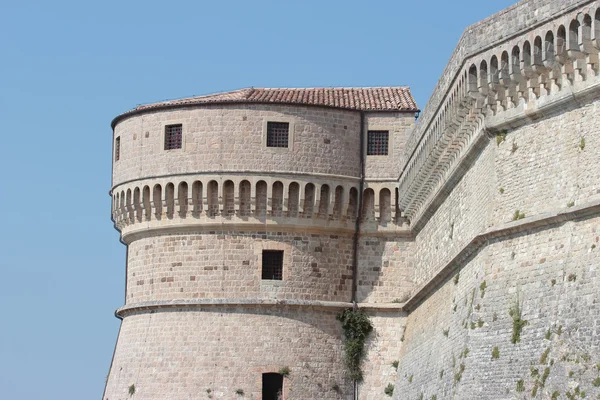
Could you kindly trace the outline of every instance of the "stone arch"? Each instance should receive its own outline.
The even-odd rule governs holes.
[[[146,222],[147,221],[151,220],[152,207],[151,204],[150,188],[147,184],[143,187],[142,194],[142,199],[145,217]]]
[[[218,182],[212,179],[207,186],[207,192],[208,208],[207,212],[208,216],[213,217],[219,215],[218,186]]]
[[[194,216],[198,217],[201,213],[203,208],[203,202],[202,198],[203,192],[203,186],[201,181],[194,181],[192,185],[192,198],[193,212]]]
[[[133,223],[134,221],[134,211],[132,197],[132,193],[131,189],[127,189],[126,195],[126,199],[127,219],[128,223]]]
[[[255,217],[265,217],[267,208],[267,182],[261,180],[256,183],[256,204]]]
[[[166,185],[165,190],[166,203],[167,211],[167,218],[170,218],[169,219],[173,218],[175,206],[174,193],[174,184],[170,182]]]
[[[532,64],[532,52],[531,45],[529,41],[524,41],[523,46],[522,59],[524,67],[530,67]]]
[[[352,187],[349,192],[348,208],[347,213],[347,218],[350,220],[355,220],[357,216],[358,200],[358,191],[356,188]]]
[[[499,65],[497,56],[493,55],[490,61],[490,71],[489,69],[490,77],[489,82],[492,84],[497,84],[499,81]]]
[[[518,46],[514,46],[511,52],[510,72],[513,74],[516,73],[520,72],[521,66],[520,67],[521,59],[521,50]]]
[[[578,20],[574,19],[569,25],[567,45],[567,51],[579,51],[580,38],[579,36],[580,28],[580,24]]]
[[[329,217],[328,212],[329,212],[330,194],[330,186],[325,184],[321,186],[320,193],[319,202],[318,217],[327,219]]]
[[[371,221],[375,219],[374,209],[375,203],[375,197],[374,190],[370,188],[366,188],[363,193],[363,200],[361,216],[362,220]]]
[[[469,89],[468,87],[469,92],[474,93],[478,92],[478,73],[477,68],[475,64],[472,64],[469,69],[468,76],[468,83]]]
[[[549,62],[554,61],[555,50],[554,45],[554,34],[552,31],[548,31],[545,36],[544,40],[543,53],[543,59],[545,62]]]
[[[584,14],[581,20],[580,33],[579,42],[580,48],[587,53],[589,53],[593,51],[591,44],[593,34],[592,33],[592,17],[588,14]]]
[[[153,189],[153,204],[155,212],[155,218],[157,219],[161,219],[162,215],[162,188],[160,184],[156,184]]]
[[[288,217],[298,217],[299,205],[299,196],[300,188],[298,182],[293,182],[289,184],[288,195]]]
[[[188,183],[184,181],[179,183],[178,188],[178,203],[179,209],[178,211],[181,218],[185,218],[187,214],[188,210]]]
[[[333,215],[333,219],[340,219],[343,205],[343,196],[344,190],[343,186],[339,185],[335,188],[334,200]]]
[[[251,216],[251,183],[247,180],[242,180],[239,185],[239,192],[240,206],[239,208],[240,212],[240,216]]]
[[[141,222],[142,220],[142,212],[141,199],[141,195],[140,197],[141,192],[139,187],[134,188],[133,197],[133,204],[136,218],[137,222]]]
[[[391,207],[391,193],[388,188],[384,188],[380,190],[379,196],[380,214],[380,219],[381,223],[387,223],[391,221],[392,212]]]
[[[284,188],[283,183],[279,181],[274,181],[272,189],[272,198],[271,202],[272,206],[272,210],[271,212],[273,216],[278,217],[282,217],[283,201],[284,196],[283,192]]]
[[[478,87],[482,89],[487,88],[488,76],[488,65],[486,61],[482,60],[480,64],[479,71],[479,80]]]
[[[533,62],[533,65],[540,66],[542,65],[543,61],[543,57],[544,51],[543,42],[541,36],[537,36],[534,40]]]
[[[592,39],[595,43],[595,45],[596,49],[600,49],[600,8],[598,8],[595,13],[591,31],[592,33]]]
[[[232,180],[226,180],[223,185],[223,216],[230,216],[234,215],[235,211],[235,205],[234,184]]]
[[[509,59],[509,55],[507,51],[503,51],[501,55],[500,71],[501,73],[502,78],[507,78],[507,77],[509,73],[509,67],[510,63]]]
[[[566,56],[567,44],[567,36],[566,29],[564,25],[560,25],[557,31],[556,39],[555,44],[555,55],[558,57],[562,57]]]
[[[315,186],[312,182],[305,185],[305,192],[303,206],[303,218],[312,218],[315,198]]]

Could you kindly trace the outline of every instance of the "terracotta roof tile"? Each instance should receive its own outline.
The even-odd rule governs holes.
[[[372,88],[247,88],[233,91],[141,105],[113,119],[113,126],[120,119],[129,115],[148,110],[207,104],[238,103],[271,103],[309,105],[330,107],[344,109],[368,111],[402,111],[413,112],[419,110],[408,87],[376,87]]]

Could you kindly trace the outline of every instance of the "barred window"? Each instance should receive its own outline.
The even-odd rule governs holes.
[[[165,126],[165,142],[164,146],[165,150],[178,149],[182,148],[182,124],[176,124],[174,125],[169,125]]]
[[[289,122],[267,122],[267,147],[273,147],[288,148]]]
[[[115,140],[115,161],[118,161],[120,158],[120,137],[117,137]]]
[[[282,280],[283,258],[283,251],[277,250],[263,250],[262,255],[262,280]]]
[[[388,147],[389,131],[375,130],[373,131],[368,131],[367,150],[367,155],[388,155]]]

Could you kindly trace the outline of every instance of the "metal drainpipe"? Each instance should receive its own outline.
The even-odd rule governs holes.
[[[358,195],[358,200],[355,223],[355,229],[353,239],[352,279],[351,300],[354,309],[357,309],[357,300],[356,296],[357,292],[357,281],[358,259],[358,242],[360,234],[360,226],[362,211],[364,185],[365,173],[365,152],[364,137],[365,131],[364,127],[365,123],[364,112],[360,111],[360,154],[359,158],[360,172],[360,177]],[[353,399],[358,400],[358,381],[353,381]]]
[[[358,243],[360,232],[360,228],[363,200],[364,183],[365,173],[365,168],[364,129],[364,112],[360,111],[360,155],[359,159],[360,171],[360,177],[358,193],[358,200],[355,223],[355,229],[353,239],[352,281],[351,302],[356,303],[357,281],[358,257]]]

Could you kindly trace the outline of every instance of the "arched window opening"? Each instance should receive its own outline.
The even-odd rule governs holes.
[[[262,181],[257,182],[256,187],[256,209],[255,216],[259,218],[266,216],[267,202],[267,186],[266,182],[261,180]]]
[[[299,205],[299,190],[300,188],[298,183],[293,182],[289,185],[288,196],[288,217],[298,217]]]
[[[134,210],[132,200],[132,194],[131,189],[128,189],[126,193],[126,198],[127,218],[129,223],[133,223],[134,221]]]
[[[374,198],[375,198],[373,189],[368,188],[364,190],[361,216],[364,221],[370,221],[375,219],[374,214]]]
[[[330,189],[328,185],[322,185],[321,188],[320,192],[319,207],[318,214],[319,218],[323,218],[327,219],[329,217],[328,215],[330,199]]]
[[[243,180],[240,184],[239,188],[240,208],[240,216],[250,216],[251,212],[251,185],[249,181]]]
[[[178,187],[178,194],[179,214],[181,218],[185,218],[187,214],[188,210],[188,184],[185,182],[181,182]]]
[[[203,202],[202,198],[203,194],[202,182],[196,180],[192,185],[192,193],[193,213],[196,218],[201,214],[203,206]]]
[[[523,63],[525,67],[530,67],[532,64],[532,56],[531,45],[529,41],[525,41],[523,45]]]
[[[483,60],[480,65],[479,77],[478,86],[481,89],[487,89],[488,75],[488,68],[487,61]]]
[[[347,218],[352,221],[356,219],[357,215],[358,199],[358,193],[357,189],[353,187],[353,188],[350,189],[349,194],[348,209],[347,214]]]
[[[283,185],[281,181],[277,181],[273,183],[272,204],[272,215],[276,217],[282,217],[283,201]]]
[[[566,49],[569,51],[579,51],[580,40],[579,36],[580,24],[577,20],[572,20],[569,26],[568,48]]]
[[[208,208],[207,213],[209,217],[216,217],[219,213],[218,182],[212,179],[207,186],[207,192]]]
[[[391,221],[391,193],[389,189],[385,188],[380,191],[380,197],[379,201],[380,207],[380,219],[381,223],[387,223]]]
[[[342,186],[338,185],[335,190],[334,206],[333,211],[333,218],[337,220],[341,218],[341,214],[343,205],[342,200],[343,202],[343,194],[344,190]]]
[[[230,216],[234,215],[235,211],[235,206],[234,183],[230,180],[226,180],[223,185],[223,214],[226,216]]]
[[[533,65],[537,66],[541,66],[543,62],[543,47],[542,38],[539,36],[537,36],[534,41],[533,63]]]
[[[315,187],[313,183],[308,183],[305,187],[305,193],[303,205],[303,218],[312,218],[315,198]]]
[[[147,221],[151,220],[151,216],[152,210],[151,201],[150,190],[149,186],[144,186],[142,194],[142,198],[145,217],[146,222]]]
[[[154,186],[153,193],[153,204],[155,212],[155,215],[156,219],[161,219],[162,215],[162,187],[158,184]]]
[[[175,205],[174,198],[174,184],[172,183],[168,183],[165,188],[166,200],[167,214],[167,218],[171,219],[172,217],[173,219]]]
[[[469,92],[473,93],[477,93],[478,91],[478,79],[477,68],[474,64],[469,68],[468,79],[468,88]]]
[[[498,60],[496,56],[491,57],[490,66],[490,78],[489,82],[492,84],[497,84],[499,81],[499,71]]]
[[[142,220],[142,208],[141,204],[140,193],[141,193],[139,187],[135,187],[133,195],[133,200],[135,215],[136,220],[139,222],[143,221]]]

